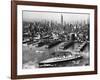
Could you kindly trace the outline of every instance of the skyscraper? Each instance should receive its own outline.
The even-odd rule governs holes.
[[[61,13],[61,24],[63,27],[63,15]]]

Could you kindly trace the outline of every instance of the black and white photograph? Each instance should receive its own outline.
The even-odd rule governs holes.
[[[50,68],[69,67],[73,67],[90,66],[90,14],[88,13],[83,13],[67,12],[63,12],[45,11],[23,10],[22,13],[22,69],[26,69],[43,68]]]
[[[97,6],[93,5],[85,5],[73,4],[53,3],[40,2],[22,1],[13,1],[12,4],[11,33],[11,48],[12,46],[11,53],[11,73],[12,79],[20,79],[33,78],[52,77],[65,76],[80,75],[97,74]]]

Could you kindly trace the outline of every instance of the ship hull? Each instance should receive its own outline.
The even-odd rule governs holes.
[[[39,63],[39,67],[41,68],[50,67],[57,67],[55,66],[63,63],[72,62],[70,61],[75,61],[79,60],[83,58],[81,55],[80,57],[74,58],[67,60],[69,59],[62,60],[51,62],[46,62],[42,63],[44,62]]]

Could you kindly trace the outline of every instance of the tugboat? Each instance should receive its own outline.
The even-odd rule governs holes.
[[[71,52],[67,51],[65,52],[60,52],[60,55],[57,54],[56,56],[42,61],[39,63],[39,67],[41,68],[46,67],[53,67],[57,64],[64,62],[67,62],[75,60],[82,59],[82,55],[78,54],[72,54]]]

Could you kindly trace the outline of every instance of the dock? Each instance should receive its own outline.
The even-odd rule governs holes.
[[[83,42],[78,48],[77,47],[75,51],[79,51],[77,52],[83,51],[85,47],[87,44],[87,42]]]

